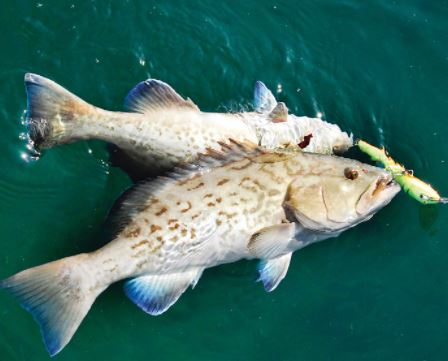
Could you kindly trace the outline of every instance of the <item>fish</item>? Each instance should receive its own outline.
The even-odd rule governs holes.
[[[302,152],[291,152],[266,150],[249,144],[233,142],[221,144],[221,151],[211,150],[191,164],[179,167],[167,175],[135,185],[116,213],[116,222],[121,227],[115,238],[98,250],[61,259],[20,272],[0,282],[0,287],[15,295],[22,306],[31,313],[39,324],[47,350],[52,357],[67,345],[97,297],[113,283],[125,279],[124,290],[128,298],[149,315],[158,315],[168,310],[189,286],[195,287],[205,269],[244,259],[258,259],[259,279],[266,291],[273,291],[286,275],[293,252],[313,243],[336,236],[371,217],[393,199],[400,189],[388,171],[341,157]]]
[[[25,77],[27,100],[26,120],[29,137],[38,152],[51,147],[80,140],[99,139],[114,145],[123,153],[123,157],[117,156],[117,162],[125,171],[128,162],[130,171],[135,170],[136,178],[144,178],[158,175],[173,168],[177,164],[191,161],[208,148],[220,149],[219,142],[225,142],[229,139],[252,142],[269,149],[298,144],[311,134],[313,138],[307,146],[306,151],[329,154],[335,152],[341,154],[353,145],[353,137],[340,129],[337,125],[329,123],[319,118],[299,117],[288,113],[285,103],[278,103],[272,93],[262,82],[256,82],[254,93],[255,112],[227,113],[203,112],[189,99],[184,99],[169,85],[159,80],[149,79],[140,83],[131,90],[125,100],[125,106],[128,112],[107,111],[89,104],[51,80],[36,74],[27,73]]]

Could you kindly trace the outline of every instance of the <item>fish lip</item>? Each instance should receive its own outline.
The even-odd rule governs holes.
[[[386,172],[377,177],[376,184],[375,188],[373,190],[369,187],[366,191],[361,194],[358,200],[356,208],[356,212],[359,216],[364,217],[368,217],[374,214],[379,210],[387,205],[395,196],[401,189],[401,188],[390,173]],[[358,202],[366,195],[373,197],[379,196],[381,197],[380,201],[374,202],[373,201],[374,205],[368,208],[364,212],[359,210],[358,209]],[[381,195],[376,194],[381,192]]]

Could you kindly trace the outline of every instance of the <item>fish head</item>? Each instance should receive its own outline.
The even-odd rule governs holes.
[[[338,136],[336,136],[333,143],[332,150],[335,155],[341,155],[346,152],[349,148],[353,146],[353,136],[349,135],[345,132],[341,132]]]
[[[294,221],[309,230],[328,233],[336,235],[343,231],[371,218],[375,213],[389,203],[401,188],[385,170],[360,163],[352,160],[336,157],[329,157],[331,165],[320,173],[316,172],[299,176],[290,184],[285,201],[285,207],[292,216]]]

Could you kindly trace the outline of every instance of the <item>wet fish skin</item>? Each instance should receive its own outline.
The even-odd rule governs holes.
[[[318,118],[298,117],[285,113],[281,114],[282,119],[288,121],[279,123],[271,116],[271,112],[285,112],[286,107],[276,107],[276,102],[271,92],[258,81],[255,94],[256,112],[230,113],[215,113],[201,112],[194,103],[181,97],[168,85],[160,81],[151,79],[137,85],[128,95],[125,103],[130,112],[116,112],[108,111],[92,106],[54,82],[36,74],[25,74],[25,82],[28,98],[27,123],[31,140],[38,149],[43,149],[80,140],[99,139],[114,144],[126,154],[137,168],[147,170],[148,175],[156,175],[171,168],[181,162],[189,162],[209,148],[219,149],[218,142],[227,142],[229,138],[241,141],[247,140],[269,149],[300,143],[306,135],[313,133],[313,138],[306,151],[329,154],[335,150],[340,153],[352,146],[352,139],[336,125],[328,123]]]
[[[125,289],[127,296],[143,310],[152,315],[158,315],[172,306],[187,288],[197,283],[204,269],[242,259],[260,259],[260,279],[267,291],[272,291],[286,275],[292,252],[314,242],[338,235],[345,230],[370,218],[396,195],[400,188],[384,170],[339,157],[299,152],[266,151],[239,144],[229,146],[222,144],[226,154],[211,150],[210,154],[185,168],[177,169],[170,177],[163,177],[136,186],[123,203],[117,218],[122,221],[122,229],[113,241],[95,252],[70,257],[26,270],[0,282],[0,286],[17,296],[23,307],[32,313],[40,325],[46,346],[51,355],[58,353],[69,341],[98,295],[114,282],[127,278]],[[355,178],[347,179],[347,167],[360,174]]]

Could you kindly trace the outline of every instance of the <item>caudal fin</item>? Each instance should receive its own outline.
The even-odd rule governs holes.
[[[89,272],[88,264],[86,261],[89,256],[85,254],[66,258],[26,270],[0,282],[0,286],[16,296],[22,307],[29,311],[40,326],[42,335],[49,354],[53,356],[62,350],[70,340],[97,297],[105,288],[104,286],[97,286],[94,278]]]
[[[29,134],[32,141],[37,148],[48,148],[56,144],[68,143],[76,139],[76,133],[79,129],[77,122],[85,116],[93,114],[96,108],[90,105],[51,80],[35,74],[29,73],[25,75],[25,84],[27,95],[27,113],[26,117]]]

